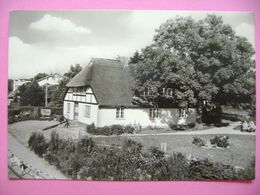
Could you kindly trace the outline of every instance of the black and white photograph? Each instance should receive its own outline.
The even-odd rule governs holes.
[[[35,11],[14,11],[10,13],[9,33],[8,96],[8,174],[10,179],[37,179],[123,181],[232,180],[255,180],[256,93],[255,86],[255,41],[254,14],[250,12],[231,12],[144,10],[88,10],[72,11],[66,10]]]

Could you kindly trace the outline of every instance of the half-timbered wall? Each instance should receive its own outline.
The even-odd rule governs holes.
[[[89,87],[82,87],[78,88],[69,88],[64,99],[63,113],[65,117],[71,120],[77,120],[84,123],[89,124],[93,123],[97,125],[98,115],[98,106],[97,101],[94,94],[93,93],[92,89]]]
[[[69,88],[67,92],[64,100],[66,101],[70,101],[77,102],[93,104],[97,104],[97,101],[95,97],[91,88],[89,87],[82,87],[80,88]]]

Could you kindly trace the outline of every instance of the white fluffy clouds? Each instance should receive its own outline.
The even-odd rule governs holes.
[[[103,46],[87,46],[65,47],[53,47],[45,45],[33,44],[24,43],[20,38],[14,36],[9,38],[9,78],[30,78],[36,75],[37,73],[44,72],[49,74],[58,72],[63,73],[69,70],[70,65],[74,65],[78,63],[84,66],[87,65],[91,57],[113,58],[120,54],[120,55],[127,56],[131,55],[135,50],[130,48],[123,45]]]
[[[30,28],[36,30],[51,32],[56,33],[54,32],[69,33],[88,34],[91,33],[91,30],[87,28],[80,26],[78,26],[71,22],[70,20],[52,16],[48,14],[46,15],[45,15],[38,21],[34,22],[29,25]]]
[[[65,19],[64,13],[59,16],[59,12],[54,16],[49,13],[42,16],[38,21],[32,20],[22,27],[16,24],[16,31],[24,30],[24,34],[19,33],[15,34],[9,38],[9,78],[30,78],[40,72],[52,73],[56,72],[63,73],[68,70],[70,65],[78,63],[82,65],[86,65],[91,57],[115,58],[118,55],[130,57],[135,51],[143,48],[151,43],[156,29],[164,22],[168,19],[178,16],[189,16],[191,12],[149,11],[132,11],[134,12],[111,16],[110,19],[97,17],[97,15],[91,15],[79,16],[75,18]],[[250,42],[254,44],[254,25],[245,21],[235,21],[237,17],[228,18],[223,14],[224,22],[232,25],[238,35],[247,37]],[[193,18],[197,20],[204,18],[207,14],[200,12],[192,15]]]

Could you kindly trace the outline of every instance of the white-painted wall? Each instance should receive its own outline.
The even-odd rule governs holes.
[[[149,126],[160,127],[168,127],[169,123],[177,123],[179,119],[179,115],[178,110],[180,110],[176,108],[164,109],[159,109],[160,112],[159,117],[160,118],[150,119],[149,113],[150,109],[148,108],[125,108],[124,111],[124,118],[122,119],[117,119],[116,116],[116,108],[100,108],[99,110],[98,121],[97,126],[101,127],[102,126],[117,124],[124,125],[140,125],[143,127]],[[193,116],[195,113],[195,109],[189,109],[189,114],[190,112]]]
[[[75,120],[74,109],[76,102],[78,105],[78,118],[77,120],[83,123],[88,124],[94,123],[97,127],[107,126],[116,124],[125,125],[139,125],[143,127],[151,126],[158,127],[168,127],[169,123],[178,124],[179,122],[190,123],[194,122],[196,118],[196,111],[193,107],[188,109],[187,117],[184,120],[183,117],[180,121],[178,108],[159,108],[159,118],[150,119],[150,108],[124,108],[124,118],[116,118],[116,108],[100,108],[90,87],[86,89],[82,91],[77,91],[70,89],[66,95],[64,100],[64,104],[63,113],[65,117],[71,120]],[[85,107],[86,105],[90,106],[90,117],[85,116]],[[70,111],[68,114],[68,107],[68,102],[70,102]]]
[[[91,88],[87,88],[85,92],[67,92],[65,98],[66,101],[73,101],[77,102],[88,103],[97,104],[97,101],[93,93],[92,92]]]
[[[59,83],[63,78],[62,76],[55,74],[56,75],[48,76],[46,79],[46,77],[38,81],[38,85],[41,86],[43,86],[47,84],[50,85],[58,85]]]
[[[63,104],[63,116],[68,119],[73,120],[74,120],[74,102],[70,101],[64,101]],[[70,106],[70,109],[67,107]]]
[[[89,104],[85,103],[79,103],[79,116],[78,121],[82,122],[83,123],[88,124],[95,123],[93,124],[97,125],[98,119],[98,105]],[[85,114],[85,108],[86,104],[88,106],[90,106],[90,117],[86,117]]]

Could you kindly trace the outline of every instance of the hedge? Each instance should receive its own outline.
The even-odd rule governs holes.
[[[92,125],[87,125],[86,127],[86,131],[91,134],[98,135],[108,135],[106,136],[113,135],[118,135],[122,134],[127,133],[133,134],[135,130],[135,128],[129,125],[125,126],[119,125],[115,125],[100,127],[95,127],[94,123],[90,124]]]

